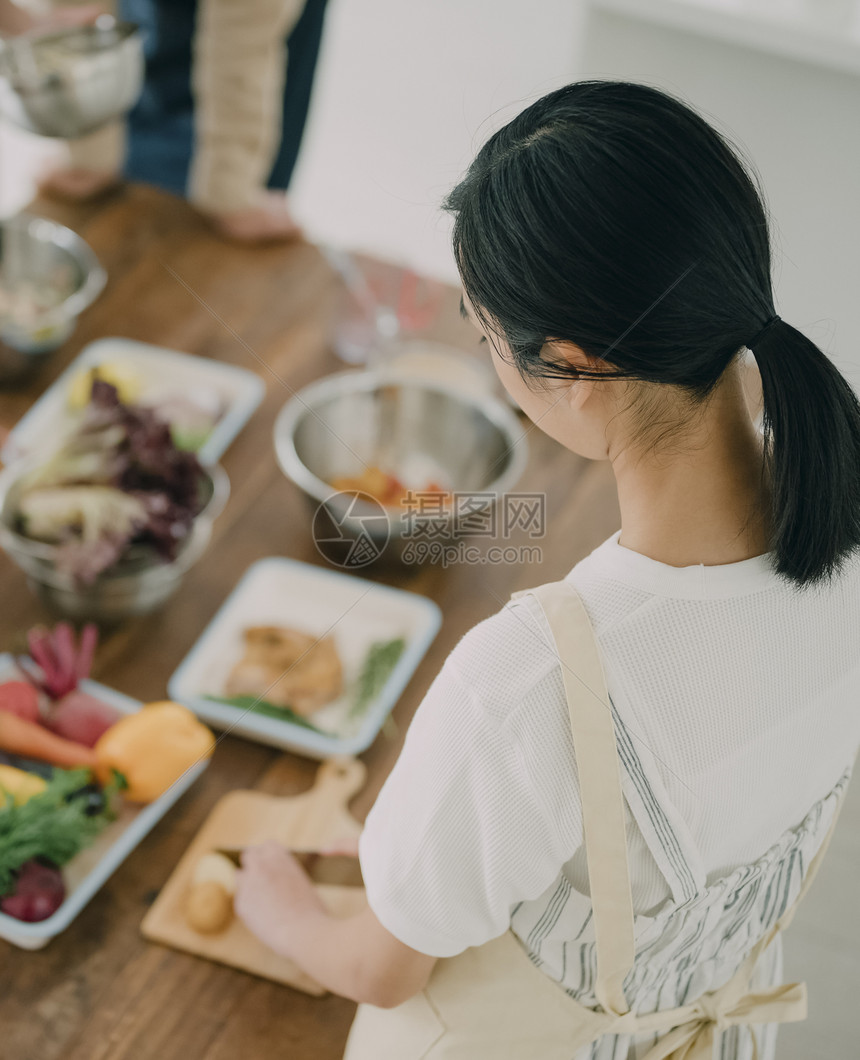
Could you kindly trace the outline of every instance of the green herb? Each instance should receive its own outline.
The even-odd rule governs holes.
[[[251,695],[239,695],[231,697],[223,697],[212,695],[205,695],[206,699],[235,707],[243,711],[248,711],[283,720],[319,733],[324,732],[301,715],[286,706],[281,706]]]
[[[378,696],[405,648],[405,639],[398,638],[374,643],[368,651],[355,684],[353,699],[348,715],[351,719],[361,713]],[[330,735],[287,706],[282,706],[252,695],[220,696],[207,694],[204,698],[211,701],[228,705],[241,710],[279,719],[324,735]]]
[[[114,816],[110,806],[119,784],[113,779],[104,789],[104,810],[96,814],[88,813],[88,800],[73,796],[92,782],[90,771],[86,769],[68,770],[56,769],[45,790],[17,806],[8,798],[0,808],[0,897],[15,888],[15,872],[27,861],[38,857],[61,867],[90,844]]]
[[[391,640],[376,642],[369,649],[356,682],[352,706],[348,716],[352,718],[363,712],[374,699],[379,695],[405,648],[406,644],[404,637]]]

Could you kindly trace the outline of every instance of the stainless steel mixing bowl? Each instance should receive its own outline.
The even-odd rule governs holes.
[[[11,382],[26,375],[44,361],[50,352],[65,341],[74,329],[78,315],[94,301],[106,284],[106,274],[88,244],[72,230],[55,222],[23,213],[0,222],[0,383]]]
[[[206,500],[204,508],[196,518],[191,532],[175,559],[168,563],[154,561],[151,549],[133,548],[117,565],[100,575],[91,586],[82,586],[69,576],[57,571],[55,561],[57,546],[32,540],[18,533],[15,527],[19,483],[31,467],[23,462],[6,469],[0,476],[0,546],[26,575],[28,584],[37,597],[54,613],[77,620],[113,624],[132,617],[150,613],[162,605],[177,591],[186,572],[200,557],[208,545],[214,520],[221,512],[229,495],[229,480],[221,466],[206,467]]]
[[[29,34],[7,40],[0,46],[0,114],[20,127],[44,136],[70,139],[80,137],[128,111],[138,99],[143,86],[144,66],[142,35],[138,26],[101,15],[93,24],[42,35]]]
[[[444,489],[477,495],[472,511],[487,509],[515,485],[527,462],[527,447],[522,426],[513,412],[494,396],[459,391],[440,382],[408,380],[380,370],[338,373],[303,388],[282,409],[275,424],[275,449],[282,471],[299,486],[317,510],[322,504],[341,531],[358,539],[366,533],[386,558],[400,558],[408,541],[422,534],[416,523],[431,520],[436,536],[456,536],[458,529],[455,506],[430,513],[408,513],[398,508],[387,508],[387,519],[379,519],[379,505],[365,504],[336,491],[330,483],[339,476],[357,476],[370,465],[392,473],[417,492],[434,480]]]

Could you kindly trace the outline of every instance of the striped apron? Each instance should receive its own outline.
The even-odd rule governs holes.
[[[647,977],[649,928],[666,933],[659,916],[634,919],[627,855],[624,800],[622,773],[631,767],[624,759],[625,737],[617,729],[598,650],[582,601],[566,581],[529,589],[543,611],[561,667],[578,769],[589,884],[595,972],[593,985],[594,1007],[588,1007],[540,970],[511,931],[481,946],[438,961],[425,989],[393,1010],[360,1005],[346,1046],[345,1060],[577,1060],[607,1040],[622,1044],[626,1056],[628,1043],[649,1041],[641,1060],[711,1060],[729,1029],[801,1020],[806,1016],[805,983],[758,988],[760,966],[813,880],[835,824],[844,783],[810,815],[797,832],[817,847],[790,902],[764,933],[752,941],[723,983],[689,1003],[632,1011],[627,996],[638,998],[637,975]],[[710,912],[721,913],[736,897],[733,877],[706,888],[694,849],[672,830],[663,837],[671,856],[658,861],[681,904],[668,911],[681,914],[683,923],[670,925],[681,937],[693,912],[701,937]],[[735,875],[745,883],[756,879],[755,867],[744,866]],[[756,1035],[748,1035],[753,1057],[760,1056]],[[799,841],[791,836],[786,839],[792,850]]]

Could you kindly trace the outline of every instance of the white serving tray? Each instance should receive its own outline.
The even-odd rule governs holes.
[[[313,758],[359,754],[372,743],[440,627],[441,613],[435,603],[420,595],[282,557],[269,557],[252,564],[167,684],[171,699],[184,704],[214,727]],[[205,699],[206,694],[221,695],[229,672],[243,654],[242,633],[246,627],[269,624],[289,626],[319,636],[329,633],[334,637],[344,670],[346,692],[309,718],[313,724],[330,731],[321,733],[306,729],[285,719],[275,718]],[[381,692],[356,719],[348,720],[351,686],[372,643],[403,636],[407,644]]]
[[[158,389],[175,381],[178,391],[189,390],[202,386],[214,388],[223,396],[226,410],[197,454],[203,464],[216,463],[262,401],[266,384],[254,372],[232,365],[120,337],[100,339],[86,346],[75,359],[12,429],[0,455],[4,463],[8,464],[49,444],[70,422],[66,401],[71,380],[79,371],[108,361],[126,361],[145,377],[151,376]]]
[[[146,806],[124,803],[117,819],[110,823],[92,844],[62,868],[67,891],[65,900],[52,916],[40,922],[28,923],[0,913],[0,937],[21,948],[32,950],[40,949],[67,927],[116,869],[200,775],[209,763],[207,759],[192,767],[159,798]],[[81,690],[97,697],[124,714],[134,713],[142,707],[143,703],[97,682],[87,680],[80,683]],[[0,654],[0,681],[12,680],[21,676],[10,653]]]

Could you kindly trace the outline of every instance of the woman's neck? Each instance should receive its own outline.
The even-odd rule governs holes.
[[[738,373],[730,370],[697,415],[693,425],[662,448],[644,453],[625,446],[610,454],[617,484],[622,520],[621,545],[671,566],[716,565],[737,562],[769,551],[768,500],[764,478],[762,440],[751,420]]]

